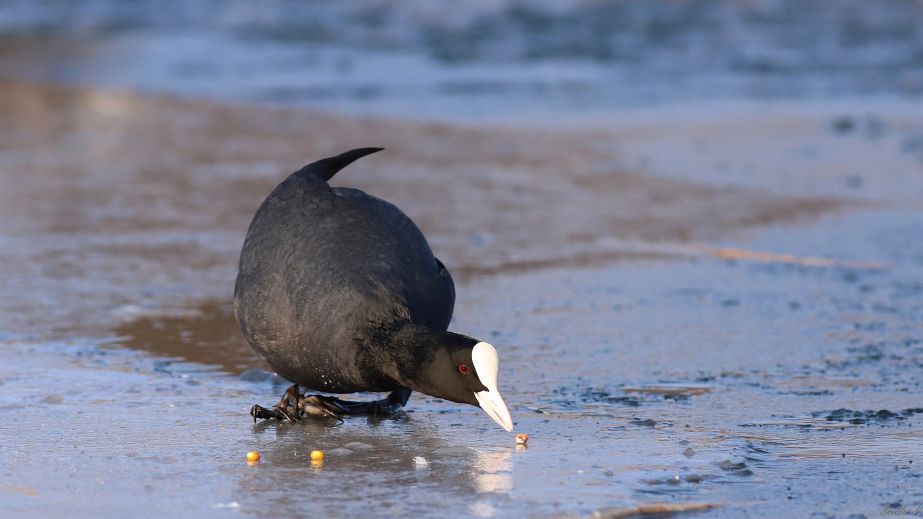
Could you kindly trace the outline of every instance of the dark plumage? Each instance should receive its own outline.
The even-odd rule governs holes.
[[[315,162],[290,175],[266,199],[255,214],[244,243],[235,290],[234,309],[240,328],[254,350],[284,377],[300,385],[325,392],[396,391],[389,403],[403,405],[412,389],[445,399],[479,405],[475,393],[488,391],[490,374],[477,375],[472,352],[478,340],[446,331],[453,313],[455,290],[450,273],[433,254],[424,236],[414,223],[394,205],[354,188],[330,187],[326,181],[350,163],[381,148],[361,148]],[[371,410],[330,398],[326,410],[336,414]],[[298,412],[307,413],[299,400]]]

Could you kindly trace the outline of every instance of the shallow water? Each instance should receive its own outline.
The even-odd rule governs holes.
[[[822,0],[697,1],[625,0],[594,1],[500,0],[434,7],[428,2],[386,2],[367,0],[345,3],[281,1],[256,6],[244,1],[203,2],[97,1],[90,6],[15,0],[0,5],[0,56],[4,73],[32,80],[115,86],[215,98],[303,105],[341,112],[435,119],[472,120],[516,118],[581,120],[615,108],[734,98],[820,100],[846,96],[904,96],[918,101],[923,91],[923,11],[917,2],[900,0],[826,2]]]

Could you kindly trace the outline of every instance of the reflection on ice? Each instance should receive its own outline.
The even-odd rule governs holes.
[[[480,500],[473,503],[469,506],[469,509],[474,516],[479,517],[483,517],[488,518],[494,516],[496,512],[493,506],[482,500]]]
[[[476,460],[474,464],[474,480],[478,493],[505,493],[511,491],[513,487],[512,476],[512,470],[511,449],[495,449],[485,450],[477,449],[476,454]]]

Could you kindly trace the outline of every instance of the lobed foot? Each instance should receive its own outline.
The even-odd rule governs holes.
[[[261,419],[268,419],[285,420],[293,423],[306,417],[340,419],[341,415],[389,415],[395,413],[404,407],[411,393],[411,389],[402,389],[394,391],[384,399],[368,402],[354,402],[342,400],[334,397],[319,395],[307,395],[301,392],[299,385],[293,385],[287,389],[279,402],[271,410],[255,404],[251,409],[250,413],[254,420]]]

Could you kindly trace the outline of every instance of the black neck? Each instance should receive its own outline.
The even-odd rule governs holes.
[[[435,366],[448,362],[449,356],[453,350],[461,348],[471,348],[478,341],[463,335],[446,331],[435,331],[408,321],[394,325],[377,327],[370,335],[370,349],[376,353],[378,368],[386,376],[401,386],[432,395],[438,395],[437,382],[432,376]]]

